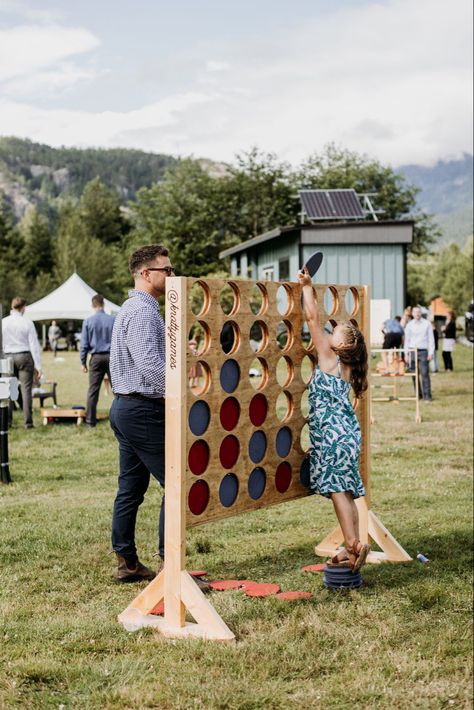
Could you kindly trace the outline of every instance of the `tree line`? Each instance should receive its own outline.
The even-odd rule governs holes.
[[[158,242],[167,245],[178,275],[205,276],[225,272],[227,265],[218,258],[220,251],[273,228],[298,223],[300,210],[297,190],[301,188],[327,189],[352,187],[359,193],[376,193],[375,208],[383,210],[382,219],[400,219],[409,217],[415,220],[414,241],[410,248],[412,268],[420,270],[426,261],[438,258],[430,252],[438,237],[438,229],[430,216],[416,210],[417,188],[409,184],[391,168],[367,157],[329,144],[320,152],[312,155],[296,168],[256,148],[237,156],[221,175],[215,176],[199,161],[191,158],[173,161],[159,181],[138,190],[134,199],[124,203],[118,191],[107,186],[99,176],[86,183],[80,198],[67,197],[29,208],[20,222],[16,224],[6,199],[0,200],[0,299],[5,309],[14,294],[24,294],[30,302],[42,297],[65,280],[75,270],[89,283],[102,291],[107,298],[120,303],[131,285],[126,263],[129,253],[141,244]],[[410,299],[426,301],[428,294],[418,277],[409,280]],[[456,258],[451,254],[450,265],[456,264]],[[437,284],[431,284],[425,288],[437,288]]]

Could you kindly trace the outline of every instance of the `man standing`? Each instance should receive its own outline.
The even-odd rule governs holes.
[[[120,471],[112,521],[112,545],[117,557],[115,577],[118,582],[130,582],[153,578],[156,574],[139,561],[135,543],[135,526],[137,513],[149,484],[151,473],[164,488],[165,461],[164,456],[165,434],[165,327],[157,300],[165,291],[165,279],[174,273],[165,247],[158,245],[149,245],[136,250],[129,259],[129,266],[135,285],[116,318],[113,330],[110,363],[112,388],[115,396],[110,413],[110,422],[119,444]],[[164,498],[159,516],[158,551],[162,561],[164,557]]]
[[[14,375],[19,379],[24,417],[25,429],[33,428],[32,403],[32,387],[35,374],[39,380],[41,373],[40,346],[33,322],[25,315],[26,301],[23,297],[18,296],[12,299],[10,315],[2,319],[3,348],[5,355],[13,358],[14,364]],[[10,401],[9,422],[11,426],[14,404]]]
[[[410,348],[417,348],[419,374],[421,374],[421,386],[419,381],[414,386],[418,386],[419,398],[423,397],[425,401],[432,402],[429,368],[429,363],[433,357],[435,349],[433,331],[431,324],[428,320],[422,318],[421,308],[415,306],[412,310],[413,319],[406,324],[405,331],[405,339],[404,343],[405,355],[407,355]]]
[[[109,365],[111,342],[114,317],[104,312],[104,299],[102,295],[97,294],[92,297],[92,304],[95,314],[86,319],[83,323],[81,335],[80,355],[83,373],[89,372],[89,384],[86,413],[86,426],[95,427],[97,422],[97,404],[101,385],[105,375],[109,376]],[[90,351],[91,355],[88,370],[87,363],[87,355]]]

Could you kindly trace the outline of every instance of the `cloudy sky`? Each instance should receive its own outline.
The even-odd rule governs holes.
[[[236,153],[255,145],[295,164],[330,141],[396,165],[406,163],[429,164],[472,151],[472,0],[241,0],[234,2],[219,0],[0,0],[0,134],[26,137],[55,146],[133,147],[155,152],[228,160]]]

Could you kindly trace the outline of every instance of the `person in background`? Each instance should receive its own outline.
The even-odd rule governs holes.
[[[438,353],[439,341],[439,334],[435,323],[433,319],[432,324],[434,340],[434,351],[433,358],[430,363],[430,371],[434,374],[438,373],[439,371],[438,356],[437,351]]]
[[[400,323],[403,329],[405,329],[407,325],[412,319],[412,309],[411,307],[407,307],[406,309],[405,307],[403,314],[401,318]]]
[[[453,365],[452,354],[455,348],[456,338],[456,317],[453,310],[448,311],[447,319],[443,327],[443,334],[444,336],[442,346],[442,354],[445,371],[453,371]]]
[[[417,348],[417,354],[419,373],[419,379],[417,384],[413,378],[414,385],[418,387],[419,397],[423,397],[425,401],[432,402],[429,368],[429,363],[433,358],[435,346],[434,342],[433,329],[430,322],[422,317],[421,308],[417,306],[412,309],[413,320],[409,321],[405,329],[405,338],[404,342],[405,358],[407,360],[409,354],[407,350]],[[415,364],[410,361],[410,367]],[[421,375],[421,384],[420,381],[420,373]]]
[[[5,356],[13,358],[14,366],[14,376],[19,379],[25,428],[29,429],[33,427],[32,402],[32,390],[35,374],[39,381],[41,374],[40,347],[34,324],[25,314],[26,300],[22,297],[18,296],[12,299],[10,315],[2,319],[3,348]],[[14,407],[14,403],[10,401],[9,418],[9,423],[11,426]]]
[[[102,295],[97,294],[92,297],[92,304],[95,314],[86,319],[83,324],[80,345],[80,355],[83,373],[89,372],[89,383],[86,412],[86,426],[95,427],[97,422],[97,403],[99,398],[100,388],[105,376],[109,376],[109,361],[114,317],[104,312],[104,299]],[[90,352],[89,366],[87,366],[87,356]]]
[[[53,320],[48,330],[48,339],[50,346],[51,350],[54,354],[54,358],[56,358],[57,346],[59,337],[61,337],[61,330],[57,324],[55,320]]]
[[[382,331],[384,333],[383,350],[400,349],[402,345],[404,334],[404,329],[401,324],[401,316],[395,316],[395,318],[384,321]],[[394,356],[384,352],[382,354],[382,363],[385,370],[391,365],[391,358]]]

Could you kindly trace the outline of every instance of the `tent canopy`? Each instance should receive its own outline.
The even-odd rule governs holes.
[[[75,271],[64,283],[45,297],[26,307],[26,314],[32,321],[54,320],[83,320],[94,314],[91,302],[92,296],[99,292],[89,286]],[[119,306],[104,298],[104,312],[114,315],[120,310]]]

